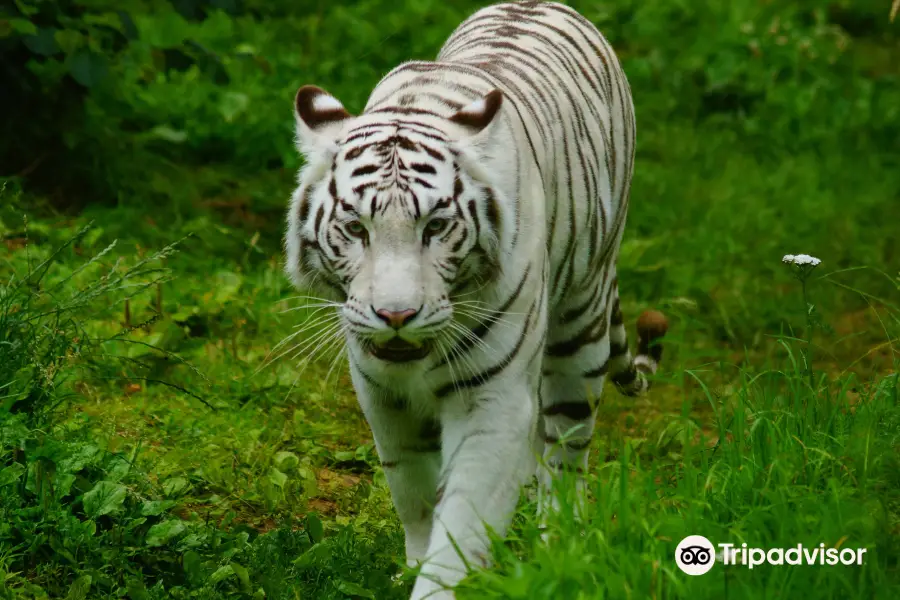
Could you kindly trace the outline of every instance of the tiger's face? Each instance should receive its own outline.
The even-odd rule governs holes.
[[[408,363],[420,360],[442,348],[442,340],[453,328],[454,302],[487,282],[499,267],[498,252],[501,229],[501,208],[490,186],[471,177],[451,139],[439,130],[387,120],[374,114],[351,118],[337,100],[317,88],[301,88],[297,98],[298,139],[308,159],[288,213],[287,270],[293,281],[339,302],[344,329],[369,357],[389,363]]]

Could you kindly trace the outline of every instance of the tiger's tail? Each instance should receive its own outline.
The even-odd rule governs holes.
[[[663,347],[659,342],[665,335],[668,329],[668,320],[662,313],[652,310],[644,311],[637,320],[638,354],[634,357],[629,350],[627,336],[619,303],[618,293],[616,294],[611,315],[610,330],[610,364],[609,377],[621,394],[632,397],[645,393],[652,386],[648,377],[656,372],[662,356]]]

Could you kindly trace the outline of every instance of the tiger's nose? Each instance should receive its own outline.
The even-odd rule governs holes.
[[[393,311],[386,309],[379,309],[375,310],[373,306],[374,313],[382,320],[395,329],[399,329],[409,322],[418,314],[418,310],[409,308],[401,311]]]

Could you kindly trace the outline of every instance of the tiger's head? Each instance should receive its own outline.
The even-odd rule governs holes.
[[[495,183],[499,174],[483,172],[483,160],[491,145],[503,94],[496,90],[446,118],[431,114],[400,115],[376,110],[354,118],[339,101],[322,89],[307,85],[298,91],[295,102],[297,145],[306,160],[289,208],[286,241],[286,270],[294,284],[339,303],[341,324],[367,356],[389,363],[407,363],[428,357],[441,343],[442,335],[452,339],[453,318],[477,320],[478,307],[466,304],[476,291],[498,275],[501,262],[501,242],[512,219]]]

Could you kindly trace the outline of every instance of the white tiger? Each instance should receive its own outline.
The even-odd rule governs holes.
[[[306,159],[287,217],[286,270],[296,286],[310,288],[336,302],[345,335],[353,384],[375,442],[405,534],[407,564],[422,564],[411,598],[454,598],[451,588],[464,577],[467,562],[487,564],[489,550],[485,525],[502,534],[509,525],[522,484],[537,472],[543,498],[559,469],[584,470],[594,422],[591,398],[598,398],[607,375],[625,395],[643,393],[662,353],[653,342],[664,335],[668,324],[658,312],[645,313],[638,322],[639,354],[630,355],[619,302],[615,264],[625,223],[633,166],[635,126],[630,87],[612,48],[590,22],[563,4],[530,1],[492,5],[475,13],[452,33],[435,62],[408,62],[394,69],[376,86],[362,115],[352,117],[338,100],[318,87],[302,86],[295,102],[298,147]]]

